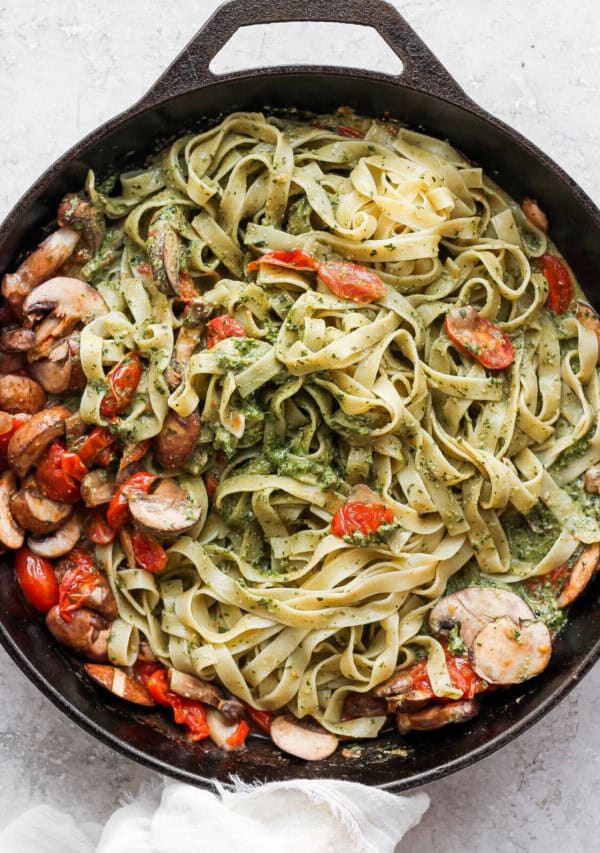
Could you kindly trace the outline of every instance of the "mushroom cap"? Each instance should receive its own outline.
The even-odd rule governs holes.
[[[522,682],[542,672],[550,661],[552,647],[550,633],[545,623],[537,620],[518,627],[508,616],[503,616],[488,623],[478,634],[474,641],[471,651],[471,660],[474,671],[484,680],[493,684],[513,684]]]
[[[279,715],[274,718],[270,730],[271,738],[276,745],[285,752],[308,761],[318,761],[326,758],[334,753],[338,745],[338,738],[333,734],[325,730],[317,731],[312,728],[307,728],[290,715]]]
[[[3,376],[0,382],[0,409],[13,414],[21,413],[34,414],[41,411],[46,402],[46,394],[40,384],[27,376],[9,374]]]
[[[18,525],[13,516],[10,509],[10,503],[11,497],[17,492],[17,481],[15,475],[12,471],[6,470],[0,476],[0,544],[8,548],[17,549],[23,545],[24,535],[22,528]]]
[[[43,495],[37,488],[37,484],[33,478],[28,478],[17,492],[10,498],[10,509],[13,516],[20,526],[29,532],[38,535],[44,535],[56,530],[66,521],[73,511],[73,505],[53,500]]]
[[[88,322],[94,318],[108,312],[108,308],[102,296],[95,289],[85,282],[75,278],[63,276],[59,276],[50,279],[34,288],[23,303],[23,314],[28,315],[45,314],[51,311],[55,317],[67,317],[76,321]],[[36,329],[36,344],[38,334]]]
[[[81,533],[81,522],[78,514],[74,514],[57,530],[42,538],[30,536],[27,541],[27,546],[32,552],[38,556],[50,559],[57,558],[63,556],[73,549],[79,540]]]
[[[102,663],[108,661],[108,639],[111,623],[100,614],[85,607],[74,610],[71,614],[71,622],[66,622],[61,616],[59,606],[55,605],[48,612],[46,616],[46,626],[56,640],[87,660]]]
[[[162,480],[155,493],[133,492],[129,495],[129,509],[134,520],[140,528],[160,538],[168,538],[173,537],[193,526],[201,517],[201,507],[194,502],[185,490],[180,487],[173,478]]]
[[[516,626],[525,621],[532,621],[535,617],[530,607],[517,595],[513,592],[495,587],[470,586],[440,599],[432,609],[429,618],[430,627],[433,633],[442,633],[460,622],[460,635],[466,646],[470,647],[477,634],[489,621],[507,615]]]
[[[36,413],[12,435],[8,443],[7,452],[8,461],[12,468],[20,477],[24,477],[27,471],[39,461],[50,444],[64,433],[66,419],[72,415],[70,411],[65,405],[57,405]]]

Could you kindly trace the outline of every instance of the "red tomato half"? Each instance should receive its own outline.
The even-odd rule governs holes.
[[[263,731],[268,734],[269,734],[272,723],[275,717],[273,713],[259,710],[254,708],[246,703],[244,703],[245,708],[248,715],[255,724]]]
[[[231,747],[235,748],[243,745],[250,730],[248,724],[245,720],[240,720],[236,729],[230,736],[226,738],[226,743]]]
[[[141,360],[137,353],[130,352],[107,373],[107,380],[110,389],[105,395],[100,405],[100,414],[104,417],[113,417],[121,412],[130,405],[141,378],[143,370]]]
[[[319,265],[318,276],[331,291],[338,297],[362,304],[369,304],[382,298],[386,293],[386,288],[384,283],[376,273],[361,265],[343,261],[331,261]]]
[[[11,415],[5,412],[0,412],[0,471],[4,470],[8,467],[7,452],[8,444],[13,434],[25,423],[29,420],[30,415],[22,414]]]
[[[197,741],[202,740],[208,737],[210,732],[207,724],[205,707],[201,702],[194,700],[182,697],[174,693],[170,693],[168,699],[173,711],[174,719],[177,724],[182,724],[186,726],[188,739],[192,741]]]
[[[137,472],[128,478],[119,488],[115,493],[108,506],[107,511],[107,520],[110,526],[116,530],[128,523],[130,519],[130,515],[128,507],[128,496],[131,492],[138,491],[148,493],[152,485],[157,478],[156,475],[145,472]]]
[[[167,670],[159,667],[153,671],[150,676],[146,678],[142,675],[142,680],[144,680],[148,691],[157,704],[168,707],[170,706],[169,697],[171,695]]]
[[[247,273],[255,270],[264,264],[299,270],[317,271],[320,263],[310,256],[300,250],[281,250],[267,253],[249,263],[246,269]]]
[[[238,321],[228,315],[221,315],[210,320],[207,324],[207,348],[212,348],[220,341],[232,337],[246,337],[246,333],[244,329]]]
[[[119,471],[141,460],[149,450],[151,443],[150,439],[146,439],[135,443],[127,443],[123,448],[121,459],[119,463]]]
[[[569,271],[563,262],[557,255],[546,254],[537,259],[542,273],[548,282],[549,290],[546,305],[559,316],[568,310],[574,296],[574,286]]]
[[[392,524],[394,520],[394,515],[392,510],[382,504],[373,504],[360,501],[353,501],[346,504],[338,509],[334,515],[331,527],[332,533],[339,537],[350,536],[354,533],[360,533],[366,536],[375,532],[383,524]]]
[[[108,544],[115,540],[116,530],[110,526],[101,510],[95,510],[90,516],[87,528],[87,535],[91,542],[100,545]]]
[[[153,537],[134,528],[132,532],[132,543],[136,564],[143,569],[150,572],[158,572],[164,569],[167,564],[167,554],[159,542]]]
[[[73,612],[83,606],[100,583],[100,576],[89,553],[83,549],[75,548],[68,554],[68,559],[71,566],[67,571],[60,584],[58,602],[61,615],[65,622],[71,622]]]
[[[73,474],[79,474],[82,470],[87,474],[87,469],[76,455],[68,452],[62,443],[54,442],[49,448],[45,456],[38,465],[35,477],[40,489],[45,496],[53,500],[69,503],[76,503],[80,498],[79,486]],[[72,461],[74,456],[77,462]]]
[[[59,601],[58,583],[52,565],[49,561],[34,554],[28,549],[24,547],[15,552],[15,569],[18,582],[25,597],[33,607],[42,612],[47,612]]]
[[[107,429],[95,426],[89,436],[86,436],[83,442],[77,451],[77,454],[83,463],[89,467],[97,460],[100,454],[114,443],[115,439]]]
[[[503,369],[511,365],[514,360],[514,349],[511,341],[505,333],[495,324],[480,316],[476,309],[471,306],[451,309],[446,316],[444,326],[446,332],[457,349],[462,353],[470,356],[475,359],[486,368],[495,369]]]

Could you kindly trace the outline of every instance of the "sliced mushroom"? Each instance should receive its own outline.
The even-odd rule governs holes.
[[[485,625],[475,638],[471,651],[471,659],[473,668],[478,675],[487,682],[495,684],[513,684],[522,682],[538,674],[545,669],[549,662],[551,654],[551,639],[549,631],[545,623],[538,621],[518,626],[510,618],[503,616]]]
[[[100,614],[85,607],[74,610],[70,615],[72,619],[67,623],[62,617],[57,604],[48,611],[46,618],[46,624],[50,632],[58,642],[72,650],[76,654],[90,661],[101,663],[108,662],[108,639],[110,631],[111,623]]]
[[[80,322],[86,323],[96,317],[108,312],[108,308],[103,298],[93,287],[78,279],[60,276],[51,279],[33,290],[25,300],[22,307],[23,312],[30,325],[37,324],[35,328],[35,347],[30,354],[30,358],[40,358],[45,356],[53,349],[57,340],[66,336]]]
[[[10,500],[17,490],[17,481],[13,472],[9,470],[0,474],[0,543],[10,549],[18,549],[23,545],[24,535],[22,528],[18,525],[13,516],[10,509]]]
[[[600,494],[600,465],[591,466],[586,472],[584,479],[584,488],[587,493],[594,494]]]
[[[41,411],[35,414],[13,434],[8,444],[7,453],[8,461],[12,468],[20,477],[24,477],[30,468],[39,462],[49,445],[64,433],[66,418],[70,417],[71,413],[69,409],[61,404]]]
[[[169,672],[170,689],[181,696],[199,701],[216,708],[228,721],[238,721],[244,717],[245,713],[244,706],[239,700],[232,698],[226,698],[220,688],[212,683],[171,668]]]
[[[549,224],[548,219],[545,213],[534,199],[530,198],[525,198],[522,202],[521,207],[526,218],[536,227],[543,232],[547,233]]]
[[[364,693],[352,692],[347,694],[344,702],[342,719],[353,719],[363,717],[380,716],[384,716],[388,713],[385,700],[375,695],[371,692]]]
[[[110,502],[115,493],[117,486],[115,478],[105,470],[99,469],[95,469],[84,476],[80,484],[80,490],[82,498],[86,506],[93,508]]]
[[[35,414],[41,411],[46,402],[46,395],[39,383],[26,376],[8,374],[3,376],[0,382],[0,409],[12,414],[21,413]]]
[[[28,478],[22,485],[20,490],[13,495],[10,500],[11,513],[20,526],[30,533],[38,535],[44,535],[57,530],[66,522],[73,510],[73,506],[67,503],[56,501],[46,497],[40,492],[34,478]]]
[[[64,227],[59,229],[44,240],[33,252],[29,254],[14,273],[5,275],[2,280],[1,293],[15,311],[20,315],[23,302],[32,290],[54,274],[72,254],[79,239],[79,234],[71,228]]]
[[[460,623],[460,635],[467,648],[471,646],[474,639],[487,622],[502,616],[508,616],[516,626],[521,622],[533,620],[534,614],[527,604],[516,594],[499,588],[471,586],[440,599],[430,612],[429,623],[433,633],[440,633],[450,629]]]
[[[392,713],[403,712],[411,713],[420,710],[429,704],[432,699],[432,691],[424,689],[416,690],[416,689],[397,696],[390,696],[387,705],[387,710]]]
[[[74,393],[84,387],[86,381],[79,358],[79,345],[78,336],[73,335],[68,338],[61,340],[50,349],[44,358],[37,358],[30,361],[29,368],[31,374],[36,379],[46,392],[51,394]]]
[[[442,704],[432,705],[422,710],[410,713],[400,713],[396,715],[397,728],[400,734],[405,734],[411,731],[428,731],[438,729],[450,723],[464,723],[475,717],[479,710],[479,703],[474,700],[459,700]]]
[[[27,544],[28,548],[36,555],[44,558],[51,559],[57,558],[63,556],[75,547],[81,536],[81,522],[78,514],[73,514],[58,530],[42,538],[31,536],[28,537]]]
[[[413,678],[412,668],[399,670],[394,673],[391,678],[376,687],[374,691],[374,696],[384,698],[390,696],[394,696],[409,692],[413,689]]]
[[[84,436],[88,429],[88,425],[83,420],[78,411],[65,420],[65,433],[67,445],[69,449],[72,449],[78,439]]]
[[[11,353],[27,352],[34,346],[35,340],[34,332],[30,329],[19,327],[14,328],[5,328],[0,333],[0,350]]]
[[[200,341],[202,329],[205,323],[215,312],[214,306],[210,306],[202,300],[198,298],[192,300],[187,304],[183,313],[183,322],[177,334],[175,345],[171,362],[165,374],[166,380],[171,390],[177,387],[181,382],[186,366],[198,345]]]
[[[201,429],[200,411],[196,410],[184,418],[171,410],[168,414],[161,430],[154,440],[154,448],[156,461],[162,467],[168,469],[181,467],[186,458],[194,451]]]
[[[285,752],[308,761],[317,761],[325,759],[334,753],[338,745],[338,737],[324,729],[315,727],[307,728],[299,721],[290,715],[278,715],[273,720],[270,731],[271,737],[274,743]]]
[[[600,556],[600,543],[594,543],[583,550],[573,567],[566,585],[558,598],[557,602],[558,608],[563,608],[571,605],[583,591],[589,582],[598,567]]]
[[[156,704],[144,686],[134,678],[115,666],[95,664],[84,664],[84,669],[91,679],[115,695],[129,702],[146,707],[150,707]]]
[[[157,288],[162,292],[168,295],[179,293],[179,279],[181,244],[177,231],[164,219],[157,217],[150,225],[148,232],[147,250],[153,275]]]
[[[225,751],[235,751],[243,748],[244,744],[232,745],[227,741],[236,733],[239,723],[226,720],[224,716],[218,711],[213,708],[206,709],[206,718],[208,726],[210,739],[220,748]]]
[[[131,534],[131,533],[125,526],[118,531],[119,541],[124,552],[128,567],[131,569],[136,569],[137,565]]]
[[[18,372],[26,367],[26,359],[25,354],[19,353],[7,353],[0,351],[0,375],[5,376],[5,375]]]
[[[82,234],[89,248],[89,256],[93,257],[98,251],[104,238],[106,231],[104,216],[101,210],[77,193],[69,193],[63,200],[58,209],[58,223],[62,226],[67,225]]]
[[[135,522],[146,531],[158,537],[172,537],[190,528],[201,518],[201,507],[194,503],[190,496],[172,478],[162,480],[154,493],[132,492],[129,496],[129,509]]]

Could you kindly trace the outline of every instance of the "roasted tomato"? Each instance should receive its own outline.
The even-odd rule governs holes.
[[[141,358],[135,353],[131,352],[110,370],[106,377],[110,389],[105,395],[100,405],[100,413],[103,417],[110,418],[115,416],[123,411],[130,405],[143,373]]]
[[[102,545],[111,543],[115,538],[116,534],[116,530],[109,525],[102,510],[96,510],[90,515],[87,527],[87,535],[91,542],[95,544]]]
[[[462,691],[464,699],[471,699],[487,685],[476,675],[467,657],[455,656],[445,649],[446,662],[450,679],[454,687]],[[414,666],[411,672],[413,680],[413,689],[428,691],[434,696],[427,669],[427,663],[425,659]]]
[[[167,564],[167,555],[161,544],[153,537],[136,529],[132,530],[132,542],[136,565],[150,572],[158,572],[163,570]]]
[[[79,482],[88,471],[78,455],[67,451],[61,442],[54,442],[49,448],[46,455],[38,465],[35,477],[40,489],[45,496],[53,500],[74,503],[80,500]]]
[[[509,367],[514,362],[514,349],[511,341],[505,333],[496,325],[490,321],[480,316],[476,309],[470,305],[466,307],[451,309],[446,316],[444,326],[447,334],[457,349],[462,353],[470,356],[487,368],[498,370]]]
[[[221,315],[210,320],[206,325],[207,348],[211,348],[221,341],[231,337],[246,337],[246,333],[244,329],[238,321],[228,315]]]
[[[174,719],[176,723],[185,725],[188,731],[189,740],[202,740],[209,736],[209,731],[206,719],[205,707],[201,702],[179,696],[170,690],[168,674],[165,669],[159,668],[144,680],[148,691],[157,704],[173,709]]]
[[[124,446],[119,464],[119,472],[131,465],[141,460],[149,450],[151,443],[150,439],[146,439],[135,443],[129,443]]]
[[[94,564],[92,557],[88,552],[80,548],[75,548],[68,554],[68,559],[71,566],[64,575],[60,585],[58,599],[60,614],[65,622],[71,622],[73,612],[83,606],[100,583],[100,575]]]
[[[246,703],[244,703],[245,709],[248,715],[255,724],[263,731],[268,734],[270,731],[271,725],[275,716],[273,713],[258,710],[254,708]]]
[[[13,434],[25,423],[29,420],[30,415],[22,414],[11,415],[5,412],[0,412],[0,472],[8,468],[7,453],[8,444]]]
[[[338,297],[360,304],[369,304],[382,298],[386,293],[386,288],[384,283],[376,273],[361,265],[343,261],[331,261],[319,265],[318,276],[329,289]]]
[[[83,463],[89,467],[98,460],[99,456],[106,450],[114,444],[115,439],[106,428],[96,426],[89,435],[85,437],[77,452],[77,454]]]
[[[334,515],[331,527],[332,533],[338,537],[351,536],[356,533],[368,536],[376,532],[379,527],[384,524],[392,524],[394,520],[394,515],[392,510],[382,504],[369,503],[361,501],[352,501],[339,508]]]
[[[248,264],[246,272],[254,271],[264,264],[299,270],[304,270],[317,271],[320,263],[310,256],[300,250],[283,250],[267,253]]]
[[[140,491],[148,493],[152,485],[157,479],[156,475],[145,472],[137,472],[128,478],[119,488],[115,493],[108,506],[107,511],[107,520],[110,526],[116,530],[128,523],[130,519],[130,515],[128,507],[128,495],[134,491]]]
[[[25,597],[33,607],[42,612],[48,612],[59,601],[59,592],[57,580],[51,563],[47,560],[34,554],[28,549],[24,547],[15,552],[15,569],[18,582]]]
[[[569,271],[564,263],[557,255],[545,254],[538,259],[539,268],[547,281],[549,290],[546,305],[555,313],[560,315],[566,312],[571,304],[574,296],[574,286]]]

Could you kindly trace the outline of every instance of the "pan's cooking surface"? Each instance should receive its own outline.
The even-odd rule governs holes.
[[[128,744],[130,755],[192,781],[236,772],[246,777],[277,778],[293,775],[334,776],[403,787],[441,775],[497,747],[508,736],[534,720],[595,659],[600,612],[595,587],[574,611],[569,629],[559,641],[551,669],[536,682],[500,698],[468,726],[410,742],[399,754],[397,737],[365,744],[345,755],[341,751],[325,764],[307,765],[274,751],[267,742],[258,742],[242,759],[170,740],[152,728],[131,718],[122,706],[99,706],[89,688],[72,675],[71,665],[49,645],[44,628],[31,623],[14,588],[11,572],[3,572],[0,587],[0,616],[5,644],[34,680],[57,701],[69,703],[65,710],[118,748]],[[446,136],[490,171],[498,170],[497,181],[517,197],[528,193],[538,196],[559,228],[553,229],[559,245],[569,246],[568,255],[590,297],[594,296],[592,272],[597,266],[598,215],[549,163],[540,163],[535,151],[520,145],[515,135],[489,125],[483,117],[396,84],[358,75],[286,72],[265,77],[239,77],[178,98],[155,112],[132,113],[132,125],[118,119],[113,130],[108,129],[101,147],[77,150],[77,165],[61,164],[30,195],[30,216],[10,217],[2,231],[1,259],[4,266],[17,247],[26,244],[25,230],[35,236],[35,225],[47,219],[61,193],[79,186],[87,164],[103,169],[114,154],[139,146],[139,139],[152,139],[188,125],[189,117],[215,114],[215,109],[260,108],[267,104],[286,108],[290,103],[290,90],[298,107],[326,111],[343,102],[354,105],[360,113],[383,114],[386,110],[437,135]],[[156,103],[167,94],[180,92],[190,85],[190,65],[184,56],[176,70],[150,95],[149,103]],[[459,88],[429,61],[424,88],[462,100]],[[233,26],[225,14],[214,34],[222,37]],[[388,34],[395,33],[388,10],[380,25]],[[409,56],[424,56],[417,42],[411,42]],[[346,4],[349,15],[359,15],[361,3]],[[418,85],[418,69],[408,66],[413,84]],[[268,15],[276,15],[281,4],[270,3]]]

